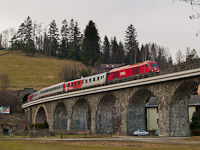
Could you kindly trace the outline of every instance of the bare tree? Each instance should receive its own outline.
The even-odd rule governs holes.
[[[9,46],[9,30],[7,29],[3,31],[2,36],[3,36],[2,39],[3,37],[2,42],[2,46],[7,49]]]
[[[192,6],[192,10],[194,10],[195,14],[194,15],[190,15],[189,18],[192,19],[196,19],[200,18],[200,14],[198,9],[197,11],[197,7],[200,7],[200,0],[179,0],[180,1],[185,2],[191,5]],[[198,36],[199,36],[200,32],[200,31],[195,35]],[[173,0],[173,1],[177,1],[177,0]]]
[[[2,46],[2,34],[0,34],[0,51],[3,47]]]
[[[182,50],[178,50],[176,54],[176,58],[177,64],[179,64],[183,62],[184,62],[184,56],[181,51]]]
[[[68,81],[73,80],[79,78],[80,78],[80,70],[83,68],[81,67],[77,64],[68,64],[66,65],[62,68],[62,69],[59,74],[61,80]]]
[[[0,79],[1,91],[4,92],[6,91],[9,86],[10,80],[11,79],[9,79],[7,74],[0,74]]]

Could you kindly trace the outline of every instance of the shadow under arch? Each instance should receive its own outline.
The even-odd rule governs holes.
[[[37,112],[36,118],[34,123],[37,124],[41,124],[45,122],[46,121],[47,121],[46,111],[45,110],[43,106],[40,106]]]
[[[59,102],[56,106],[54,113],[53,120],[53,129],[67,129],[67,111],[64,103],[63,102]]]
[[[114,132],[114,128],[115,124],[114,124],[116,115],[115,117],[114,115],[115,109],[116,99],[113,95],[109,94],[108,94],[104,96],[100,101],[97,108],[96,119],[96,129],[98,133],[105,134],[109,134]]]
[[[132,98],[130,99],[128,108],[127,117],[127,134],[129,135],[133,135],[133,131],[135,130],[142,129],[146,130],[147,128],[146,108],[146,104],[152,96],[153,97],[154,97],[153,93],[150,91],[146,89],[141,89],[137,91],[136,91]]]
[[[74,130],[81,130],[79,131],[90,130],[91,128],[91,117],[90,108],[88,102],[84,99],[79,99],[75,104],[73,108],[72,116],[71,129]]]
[[[199,84],[191,80],[191,82],[186,82],[180,85],[175,92],[170,104],[170,134],[168,135],[173,136],[190,136],[190,132],[189,113],[189,106],[190,98],[192,94],[196,89],[196,86]]]

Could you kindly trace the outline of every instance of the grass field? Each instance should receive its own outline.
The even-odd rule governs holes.
[[[23,140],[0,140],[0,150],[192,150],[198,150],[200,149],[199,145],[186,145],[164,144],[146,143],[142,142],[126,141],[60,141],[40,140],[25,140],[21,139]]]
[[[8,74],[8,76],[10,80],[10,85],[12,89],[16,89],[17,90],[30,87],[32,87],[35,89],[40,89],[47,86],[62,82],[62,80],[59,76],[60,73],[63,67],[70,64],[71,65],[73,64],[81,68],[85,67],[82,63],[74,61],[66,60],[62,60],[57,58],[42,56],[44,55],[36,55],[32,57],[28,56],[25,54],[19,51],[15,51],[8,54],[2,55],[1,54],[8,53],[5,51],[0,51],[0,69],[0,74]]]

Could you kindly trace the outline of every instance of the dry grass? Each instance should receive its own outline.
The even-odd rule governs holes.
[[[159,149],[166,150],[190,150],[190,149],[194,150],[198,150],[200,146],[196,145],[182,145],[162,144],[146,143],[142,142],[126,141],[70,141],[42,140],[25,140],[21,139],[23,140],[0,140],[0,149],[3,150],[54,150],[58,150],[56,149],[63,150],[136,150],[134,149],[141,150],[161,150]]]
[[[5,55],[1,55],[2,54],[7,52],[4,51],[0,51],[0,70],[0,74],[8,74],[10,81],[11,79],[10,85],[12,89],[17,89],[15,90],[21,89],[25,87],[33,87],[34,89],[38,89],[61,82],[62,79],[58,76],[64,66],[68,64],[72,65],[73,64],[80,67],[85,67],[82,63],[75,61],[65,60],[57,59],[59,58],[48,57],[41,55],[36,55],[32,57],[27,56],[23,53],[19,51],[15,51]]]

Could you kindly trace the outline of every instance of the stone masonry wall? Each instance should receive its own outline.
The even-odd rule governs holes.
[[[58,121],[60,116],[56,108],[60,102],[63,104],[62,110],[66,108],[66,113],[61,117],[65,119],[65,123],[63,129],[69,130],[73,129],[80,130],[86,130],[90,129],[94,133],[111,133],[109,132],[115,133],[124,134],[122,135],[132,134],[133,130],[141,128],[141,129],[145,129],[146,125],[145,116],[145,106],[151,96],[155,96],[158,102],[159,116],[159,122],[158,126],[159,130],[159,135],[164,136],[188,136],[189,122],[188,115],[187,111],[189,102],[189,95],[191,95],[191,90],[200,81],[200,77],[194,77],[196,78],[181,79],[168,82],[162,82],[149,85],[135,87],[113,91],[82,96],[45,103],[41,105],[32,106],[31,108],[25,110],[30,122],[32,117],[32,123],[36,123],[37,113],[40,107],[44,107],[44,110],[46,117],[50,130],[54,130],[55,126],[55,114],[57,113],[56,117],[58,126]],[[180,88],[183,86],[188,88]]]

